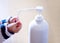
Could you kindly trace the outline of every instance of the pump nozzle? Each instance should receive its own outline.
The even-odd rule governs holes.
[[[36,10],[40,15],[42,13],[43,9],[43,7],[42,6],[38,6],[34,8],[29,8],[21,9],[17,11],[18,14],[23,11],[27,11]]]

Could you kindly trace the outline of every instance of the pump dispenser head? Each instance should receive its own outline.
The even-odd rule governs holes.
[[[41,14],[43,10],[43,7],[42,6],[38,6],[35,8],[38,13],[38,14],[35,18],[35,19],[38,24],[43,20],[43,16]]]
[[[39,14],[40,16],[41,12],[42,14],[43,8],[42,6],[38,6],[35,8],[36,10]]]
[[[42,14],[43,8],[42,6],[38,6],[34,8],[25,8],[17,10],[17,15],[18,15],[22,12],[26,11],[30,11],[34,10],[38,12],[40,16],[41,12]]]

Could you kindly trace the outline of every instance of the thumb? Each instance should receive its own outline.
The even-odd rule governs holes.
[[[10,23],[12,24],[8,24],[7,27],[10,27],[16,25],[16,23]]]

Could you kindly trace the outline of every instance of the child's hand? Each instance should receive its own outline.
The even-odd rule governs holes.
[[[17,32],[21,29],[22,25],[18,18],[17,17],[13,17],[12,19],[11,17],[10,23],[8,25],[8,31],[16,33]]]

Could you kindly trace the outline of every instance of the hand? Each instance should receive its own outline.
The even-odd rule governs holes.
[[[17,17],[13,17],[12,19],[11,17],[11,20],[9,24],[8,25],[8,31],[16,33],[21,29],[22,25],[18,18]]]

